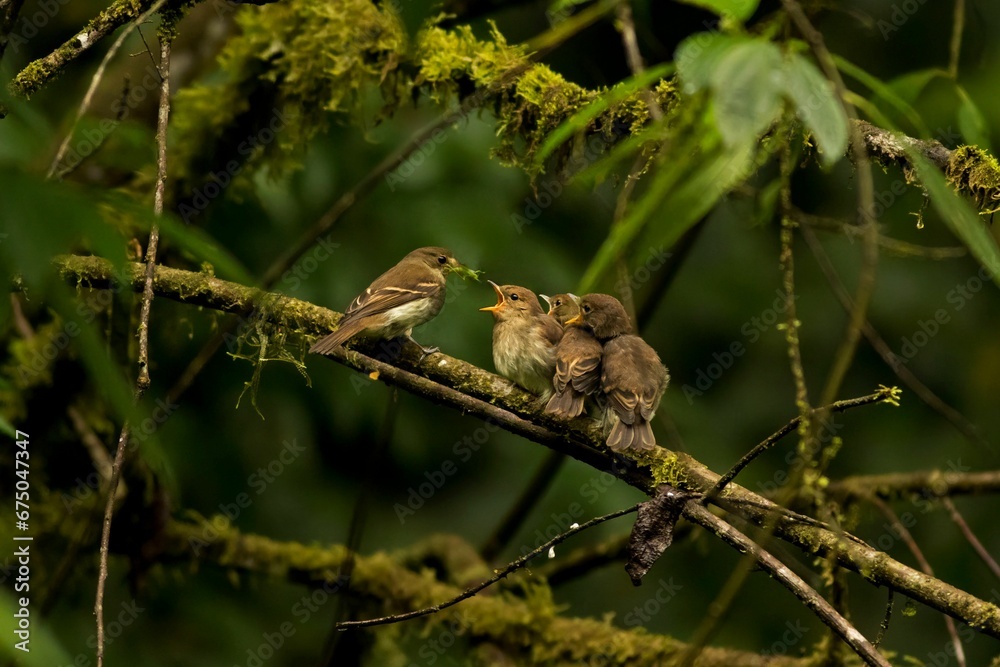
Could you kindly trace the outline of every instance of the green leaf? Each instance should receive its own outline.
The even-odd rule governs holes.
[[[750,39],[743,37],[736,37],[718,33],[702,32],[691,35],[681,42],[675,52],[675,61],[683,92],[693,94],[710,87],[713,73],[722,57],[735,45],[747,43]]]
[[[982,219],[964,198],[959,196],[948,184],[943,174],[908,144],[904,143],[904,147],[921,183],[930,197],[931,204],[953,232],[959,238],[990,273],[994,281],[1000,286],[1000,251]]]
[[[758,7],[759,0],[677,0],[685,4],[694,5],[714,12],[722,17],[731,16],[736,18],[741,21],[745,21],[751,17]]]
[[[981,111],[962,86],[956,84],[956,91],[960,99],[960,105],[957,111],[957,121],[960,133],[966,143],[973,144],[986,150],[990,150],[990,139],[988,125]]]
[[[859,67],[839,56],[834,54],[833,59],[838,69],[843,73],[853,78],[871,90],[876,95],[875,105],[888,104],[897,110],[912,126],[918,136],[926,138],[930,136],[930,132],[920,116],[911,105],[899,95],[888,85]]]
[[[673,64],[665,63],[647,69],[641,74],[622,81],[600,96],[593,102],[574,114],[548,135],[540,148],[536,151],[534,159],[536,166],[540,166],[559,146],[576,134],[584,131],[591,121],[606,110],[640,89],[667,76],[674,68]]]
[[[756,139],[773,123],[781,109],[783,82],[782,72],[783,64],[781,53],[774,44],[761,40],[751,40],[731,47],[722,56],[709,78],[715,94],[715,118],[724,141],[729,147],[743,146]]]
[[[654,171],[651,184],[622,220],[613,227],[585,273],[578,288],[580,294],[594,290],[617,259],[623,256],[647,227],[643,242],[639,246],[669,248],[725,195],[752,173],[757,143],[756,137],[736,149],[723,146],[718,131],[702,123],[686,132],[692,138],[677,150],[676,155],[694,155],[693,160],[678,160],[664,164]]]
[[[796,107],[796,111],[814,137],[824,165],[830,167],[845,155],[848,142],[848,119],[830,84],[818,69],[811,62],[794,53],[785,64],[785,90]]]
[[[915,104],[921,94],[930,82],[937,78],[950,78],[945,70],[938,68],[930,68],[912,72],[899,76],[886,84],[893,94],[911,106]]]

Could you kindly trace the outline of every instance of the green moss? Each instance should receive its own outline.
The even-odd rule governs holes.
[[[189,185],[179,194],[189,195],[203,183],[193,182],[196,175],[225,172],[246,185],[245,164],[257,168],[265,162],[273,175],[297,167],[311,139],[326,127],[331,115],[349,116],[359,112],[363,96],[370,88],[381,86],[387,102],[395,100],[395,69],[406,48],[405,30],[390,3],[380,7],[367,0],[290,0],[261,7],[243,7],[236,16],[242,34],[230,40],[220,56],[222,80],[193,86],[177,93],[172,121],[176,139],[175,178]]]
[[[471,99],[471,106],[492,110],[497,116],[498,145],[493,153],[505,164],[521,167],[533,175],[539,171],[533,160],[534,152],[555,128],[607,91],[601,89],[589,90],[566,80],[547,66],[532,63],[524,45],[510,45],[494,25],[487,39],[479,39],[467,25],[447,30],[433,23],[419,32],[411,49],[400,22],[389,3],[380,7],[367,0],[348,0],[332,3],[316,0],[290,0],[261,7],[246,7],[237,16],[243,34],[230,40],[219,59],[224,78],[178,92],[172,121],[176,147],[172,165],[180,199],[196,196],[202,174],[237,171],[235,183],[249,184],[248,175],[265,164],[272,175],[297,168],[310,140],[333,118],[369,124],[374,119],[362,112],[362,97],[375,89],[381,93],[383,107],[375,119],[393,111],[405,100],[423,98],[441,106]],[[650,120],[644,97],[637,93],[609,108],[586,129],[588,134],[601,134],[609,144],[639,129]],[[672,107],[677,98],[673,82],[661,82],[653,90],[662,107]],[[265,143],[252,141],[278,117],[280,128],[273,141]],[[556,155],[557,166],[568,157],[568,149]]]
[[[954,187],[971,195],[981,209],[993,210],[997,208],[1000,197],[1000,165],[995,158],[986,151],[975,146],[965,145],[956,148],[952,153],[946,172],[949,181]]]

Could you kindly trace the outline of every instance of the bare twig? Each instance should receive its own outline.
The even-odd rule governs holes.
[[[842,503],[858,499],[865,499],[873,495],[886,500],[890,500],[917,495],[932,498],[939,498],[966,495],[1000,493],[1000,470],[979,472],[946,472],[938,470],[895,473],[879,475],[853,476],[830,482],[827,488],[828,495]]]
[[[754,541],[697,503],[690,502],[685,506],[684,517],[693,522],[706,528],[741,553],[745,553],[752,557],[760,567],[791,592],[826,625],[861,657],[866,664],[881,667],[891,667],[890,663],[878,653],[877,649],[855,628],[836,611],[822,596],[791,570]]]
[[[929,576],[934,576],[932,567],[925,557],[912,535],[889,505],[876,496],[872,496],[867,499],[886,516],[891,523],[893,530],[907,546],[916,559],[922,571]],[[944,620],[953,644],[956,661],[960,667],[965,667],[966,661],[962,644],[953,619],[949,615],[944,615]]]
[[[949,60],[948,73],[951,78],[957,80],[959,71],[959,67],[962,39],[965,21],[965,0],[955,0],[952,33],[949,45]]]
[[[944,260],[960,258],[968,255],[968,250],[965,246],[945,247],[925,246],[904,241],[880,234],[879,239],[880,247],[891,254],[902,257],[910,257],[933,260]],[[811,228],[841,232],[850,239],[862,233],[862,228],[857,225],[839,219],[806,213],[796,208],[792,216],[797,224]]]
[[[60,164],[63,159],[80,121],[92,102],[98,87],[103,78],[108,65],[112,59],[121,47],[127,37],[131,34],[131,30],[123,30],[108,50],[91,79],[90,84],[77,110],[76,116],[70,129],[56,152],[48,171],[47,178],[52,178],[56,175]],[[139,15],[134,22],[133,27],[138,27],[163,6],[166,0],[157,0],[149,9]]]
[[[528,561],[545,552],[577,533],[609,520],[637,511],[638,504],[628,508],[597,517],[564,532],[528,553],[513,561],[490,578],[468,589],[459,595],[449,600],[439,604],[405,613],[364,620],[340,622],[335,626],[341,630],[354,627],[364,627],[395,623],[435,613],[454,605],[475,595],[482,590],[504,578],[514,571],[524,566]]]
[[[972,531],[950,498],[946,496],[942,498],[942,503],[949,513],[952,519],[959,528],[970,544],[994,575],[1000,579],[1000,566]]]
[[[862,238],[862,264],[859,272],[854,304],[843,339],[836,353],[819,402],[825,404],[833,401],[849,368],[857,347],[874,287],[878,253],[878,232],[874,210],[874,183],[865,140],[857,125],[850,123],[849,128],[850,144],[857,174],[858,200],[858,211],[864,231]],[[822,35],[811,23],[797,0],[782,0],[782,5],[811,48],[827,79],[833,84],[838,99],[848,118],[855,118],[858,114],[847,98],[847,90],[832,57],[827,49]]]
[[[757,445],[745,455],[724,475],[716,483],[712,488],[702,499],[702,504],[706,505],[718,498],[725,488],[749,463],[772,447],[784,437],[797,428],[801,422],[801,416],[797,416],[791,420],[784,426]],[[830,405],[815,409],[814,413],[825,413],[841,412],[852,408],[879,402],[895,403],[896,395],[893,389],[882,387],[877,391],[866,396],[838,401]]]
[[[976,427],[957,410],[946,403],[928,387],[906,366],[896,356],[882,337],[866,319],[863,325],[863,332],[871,345],[898,377],[926,404],[940,414],[971,442],[992,449],[991,444],[981,435]],[[851,298],[839,275],[813,231],[807,226],[801,228],[802,234],[814,255],[821,270],[835,295],[845,310],[850,312],[853,307]]]
[[[126,419],[120,434],[108,487],[108,496],[104,514],[100,547],[98,582],[95,603],[95,612],[97,629],[96,642],[96,661],[98,667],[102,667],[105,647],[104,616],[104,597],[108,568],[108,561],[111,527],[115,504],[115,499],[129,438],[130,426]],[[138,375],[133,399],[138,402],[150,385],[148,366],[148,333],[153,291],[153,284],[159,236],[159,226],[155,222],[151,229],[146,251],[139,325]],[[169,70],[171,39],[169,31],[161,28],[160,71],[161,81],[157,133],[157,174],[154,192],[154,215],[162,216],[167,164],[167,128],[169,117]]]
[[[522,493],[502,520],[500,524],[481,549],[481,554],[484,561],[491,562],[507,545],[527,518],[531,511],[548,489],[550,484],[555,478],[565,461],[565,455],[560,452],[550,452],[546,457]]]
[[[878,633],[873,643],[876,648],[880,645],[888,630],[893,610],[894,602],[894,591],[890,587],[888,590],[886,607],[884,615],[880,625]]]

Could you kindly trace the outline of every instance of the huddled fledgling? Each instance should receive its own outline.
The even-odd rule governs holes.
[[[650,424],[669,381],[669,374],[655,350],[634,332],[626,310],[615,297],[605,294],[590,294],[580,297],[567,293],[541,297],[550,305],[547,313],[532,290],[516,285],[499,285],[489,280],[497,297],[497,304],[479,309],[493,314],[492,355],[498,373],[540,398],[545,411],[564,418],[577,418],[589,410],[603,422],[607,445],[614,451],[653,449],[657,444]],[[412,329],[436,317],[445,301],[447,275],[454,272],[464,277],[477,277],[478,272],[465,267],[446,248],[430,247],[416,249],[379,277],[349,305],[335,331],[316,342],[309,351],[327,355],[356,337],[382,340],[403,337],[418,345],[425,355],[437,352],[437,348],[420,346],[412,337]]]

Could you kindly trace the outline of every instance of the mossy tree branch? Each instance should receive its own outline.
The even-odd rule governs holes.
[[[877,475],[854,476],[831,482],[827,489],[830,496],[842,502],[871,497],[876,497],[886,500],[894,500],[916,495],[930,499],[943,498],[956,496],[1000,493],[1000,470],[976,472],[930,470],[914,472]]]
[[[489,641],[508,649],[530,664],[576,665],[602,658],[602,664],[626,664],[637,667],[664,665],[682,653],[687,645],[675,639],[638,630],[622,630],[605,621],[558,616],[552,599],[541,593],[520,598],[510,595],[478,595],[429,618],[456,629],[456,633],[476,642]],[[333,593],[347,583],[337,575],[351,557],[347,548],[337,545],[322,547],[276,541],[262,536],[242,534],[220,516],[213,521],[202,523],[171,521],[162,536],[163,550],[161,560],[195,563],[207,562],[222,568],[283,578]],[[419,609],[457,597],[463,589],[406,568],[405,563],[413,560],[409,551],[423,549],[419,544],[397,556],[383,553],[354,555],[348,593],[397,613]],[[697,665],[736,667],[805,667],[809,661],[709,647],[701,655]]]
[[[593,467],[608,471],[651,496],[663,482],[692,493],[706,493],[720,477],[691,456],[662,449],[628,458],[614,457],[604,448],[597,426],[585,418],[565,422],[538,412],[535,398],[503,379],[460,360],[439,353],[422,359],[419,350],[405,346],[391,365],[375,357],[380,354],[388,358],[386,349],[343,350],[331,358],[371,377],[482,419],[493,421],[502,428],[569,455]],[[1000,639],[1000,608],[905,565],[855,538],[783,515],[776,520],[775,535],[809,553],[832,557],[843,567],[853,571],[877,586],[887,586],[965,623],[979,631]],[[263,295],[260,291],[198,273],[158,267],[153,286],[157,295],[191,304],[238,313],[296,331],[307,337],[330,331],[340,314],[295,299],[275,294]],[[67,281],[87,287],[108,288],[116,279],[134,290],[142,285],[143,266],[129,263],[117,276],[111,263],[96,257],[62,256],[55,263]],[[776,504],[733,483],[719,499],[720,507],[737,508],[741,516],[759,526],[775,521]],[[684,515],[701,524],[691,510]]]

